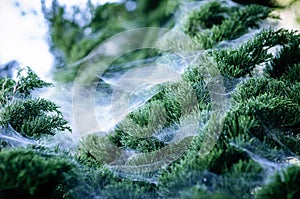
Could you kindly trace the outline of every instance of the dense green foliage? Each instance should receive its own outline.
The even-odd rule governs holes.
[[[293,52],[294,53],[300,52],[295,49],[291,49],[300,44],[298,42],[300,36],[293,31],[281,30],[276,31],[272,30],[265,30],[259,33],[254,39],[249,41],[236,49],[227,50],[219,50],[214,52],[214,56],[218,62],[218,66],[222,74],[226,76],[235,77],[239,77],[244,76],[248,74],[252,75],[254,67],[264,64],[267,64],[267,71],[272,77],[276,76],[280,76],[283,72],[280,73],[279,70],[286,71],[290,65],[291,66],[299,61],[298,56],[289,55]],[[268,51],[274,46],[281,46],[284,48],[274,56]],[[279,59],[285,60],[284,64],[280,63]],[[293,59],[291,59],[287,56],[293,56]],[[289,51],[283,49],[290,49]]]
[[[99,132],[81,137],[77,147],[64,151],[59,144],[55,147],[32,142],[30,146],[22,147],[11,144],[5,132],[10,131],[19,136],[18,139],[28,139],[35,141],[46,135],[52,136],[59,132],[71,129],[63,118],[58,106],[46,99],[35,98],[30,94],[34,89],[50,86],[39,78],[28,68],[19,72],[16,80],[9,78],[0,78],[0,131],[0,198],[171,198],[248,199],[281,198],[294,199],[299,198],[300,172],[299,165],[286,165],[291,157],[299,164],[300,144],[300,34],[296,31],[269,28],[261,29],[261,24],[269,18],[278,18],[272,14],[273,8],[278,6],[272,1],[234,1],[242,4],[228,4],[228,1],[199,1],[192,5],[196,7],[187,13],[183,20],[176,18],[176,11],[187,4],[185,1],[156,1],[146,0],[126,1],[95,6],[88,2],[85,12],[76,7],[69,14],[66,7],[59,5],[57,1],[53,0],[51,8],[46,8],[44,0],[43,11],[49,23],[52,49],[56,59],[56,78],[62,81],[73,81],[79,68],[84,65],[73,64],[86,56],[101,42],[118,32],[137,27],[152,26],[173,27],[174,23],[181,27],[176,27],[195,40],[197,50],[201,49],[201,54],[190,58],[195,60],[182,73],[178,81],[161,84],[157,93],[143,104],[132,111],[112,129],[106,132]],[[151,51],[137,51],[114,60],[120,68],[114,68],[110,73],[123,71],[122,64],[134,60],[163,55],[165,52]],[[132,10],[128,9],[128,3],[136,3],[136,8]],[[152,41],[149,35],[145,35],[145,42]]]
[[[270,14],[272,10],[270,8],[253,4],[242,7],[227,7],[218,1],[212,1],[212,2],[205,4],[198,10],[193,12],[189,17],[185,26],[185,33],[190,35],[194,37],[198,41],[200,46],[205,49],[212,48],[217,44],[222,41],[233,40],[248,32],[248,28],[258,28],[260,21],[270,17],[276,18],[277,17]]]
[[[42,99],[29,99],[23,101],[17,100],[13,103],[6,106],[3,109],[0,113],[1,120],[0,121],[0,125],[10,125],[17,131],[26,136],[34,137],[33,136],[39,137],[44,134],[54,135],[56,130],[61,131],[68,130],[72,130],[67,125],[67,121],[62,118],[61,114],[58,109],[58,106],[52,102]]]
[[[257,4],[266,6],[271,7],[280,6],[277,4],[279,3],[273,0],[267,0],[263,1],[257,0],[235,0],[233,1],[241,4]]]
[[[274,199],[286,199],[299,198],[300,194],[299,186],[300,174],[300,167],[298,166],[291,166],[286,169],[286,170],[282,172],[282,174],[278,172],[272,177],[272,181],[265,186],[265,187],[258,191],[258,195],[257,193],[258,198],[267,199],[271,198]]]
[[[31,91],[37,88],[41,88],[46,86],[50,86],[51,84],[45,82],[40,79],[31,69],[27,68],[27,71],[19,69],[17,79],[16,81],[9,78],[1,78],[0,81],[2,89],[1,92],[0,126],[6,126],[10,125],[13,129],[25,136],[32,137],[39,137],[42,135],[49,134],[54,135],[56,131],[62,131],[67,130],[71,131],[70,127],[67,125],[67,121],[63,119],[60,111],[58,110],[59,108],[56,104],[50,101],[43,99],[33,98],[30,94]],[[25,72],[25,74],[21,74]]]
[[[43,81],[28,67],[25,69],[19,69],[17,76],[17,81],[14,80],[10,78],[2,77],[0,79],[1,89],[0,98],[1,96],[0,101],[1,107],[2,107],[7,104],[15,98],[18,97],[27,97],[29,96],[31,91],[35,89],[40,88],[51,86],[51,84]]]
[[[0,198],[43,198],[45,195],[49,198],[62,198],[67,191],[68,183],[75,183],[72,178],[76,176],[73,163],[63,157],[56,156],[44,153],[37,150],[33,150],[22,148],[15,150],[4,150],[0,152]]]
[[[0,198],[92,198],[96,197],[118,198],[123,197],[138,198],[142,195],[147,198],[157,197],[156,187],[147,183],[136,183],[125,180],[115,175],[101,164],[97,161],[109,163],[109,161],[97,159],[96,162],[93,158],[98,157],[101,146],[100,142],[96,143],[94,152],[98,153],[91,152],[91,147],[86,148],[82,147],[83,151],[79,156],[68,153],[59,148],[52,149],[41,145],[37,142],[31,142],[26,144],[38,146],[19,147],[23,144],[11,145],[11,141],[21,142],[27,143],[25,137],[37,139],[47,134],[53,135],[57,132],[71,130],[67,123],[63,118],[58,106],[54,103],[46,99],[34,98],[30,93],[35,89],[52,85],[41,80],[30,68],[19,70],[16,80],[5,77],[1,78],[1,97],[0,122],[1,126],[0,143]],[[101,152],[103,157],[110,157],[102,152]],[[118,186],[119,192],[113,191]],[[97,136],[92,140],[98,140]],[[16,135],[20,132],[20,136]]]

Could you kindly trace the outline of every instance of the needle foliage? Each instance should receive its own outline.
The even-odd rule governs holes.
[[[157,93],[143,104],[132,111],[112,129],[104,133],[100,132],[80,138],[78,146],[65,152],[59,145],[55,148],[35,142],[45,135],[51,136],[71,130],[56,104],[48,100],[33,97],[31,91],[51,85],[41,80],[30,68],[20,70],[16,79],[0,78],[0,198],[140,198],[229,199],[278,198],[295,199],[299,198],[299,181],[300,129],[300,33],[294,30],[274,29],[268,19],[279,19],[272,12],[277,5],[272,1],[210,1],[200,1],[194,2],[165,0],[167,1],[125,1],[95,6],[89,1],[84,12],[75,6],[70,14],[65,7],[54,0],[49,8],[43,0],[43,11],[50,27],[50,43],[57,62],[55,66],[56,78],[61,81],[73,81],[82,64],[72,65],[86,56],[100,43],[114,34],[131,28],[149,26],[169,27],[181,31],[195,41],[194,52],[190,54],[187,61],[191,60],[176,82],[168,82],[160,85]],[[164,52],[137,52],[121,57],[116,66],[110,72],[121,72],[125,68],[122,64],[138,59],[162,56]],[[30,139],[35,146],[20,147],[9,143],[6,132],[11,129],[18,136],[13,139]],[[145,35],[145,42],[151,41],[151,35]],[[290,162],[291,157],[295,163]]]

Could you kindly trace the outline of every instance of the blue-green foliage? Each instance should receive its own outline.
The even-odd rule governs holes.
[[[213,2],[207,4],[201,7],[199,11],[195,11],[191,13],[188,19],[187,23],[184,28],[185,33],[189,34],[192,36],[194,36],[202,29],[212,28],[213,25],[220,25],[225,19],[225,14],[230,9],[226,7],[221,4],[221,3],[217,1],[213,1]]]
[[[0,198],[45,198],[43,197],[51,198],[63,198],[69,188],[69,184],[76,183],[76,172],[74,164],[68,159],[62,156],[57,156],[49,154],[36,150],[22,148],[14,150],[2,150],[0,153]]]
[[[159,194],[166,198],[174,198],[180,194],[184,198],[197,198],[197,194],[201,194],[203,198],[218,198],[222,195],[229,198],[254,198],[254,190],[264,184],[264,169],[252,159],[251,150],[257,150],[252,152],[271,161],[276,161],[273,156],[281,150],[285,151],[289,153],[299,154],[299,125],[300,121],[299,92],[295,91],[299,88],[297,81],[297,77],[294,77],[287,72],[282,72],[274,79],[269,76],[248,78],[238,84],[231,94],[230,107],[226,115],[220,135],[216,145],[205,158],[201,158],[200,150],[204,140],[202,134],[195,138],[193,143],[186,155],[179,161],[168,168],[161,176],[159,182]],[[221,50],[216,50],[213,54],[217,60],[217,65],[222,73],[229,79],[243,75],[252,76],[252,70],[257,64],[264,63],[268,63],[272,60],[277,58],[268,53],[266,49],[277,45],[288,46],[293,39],[298,37],[298,33],[282,30],[275,31],[271,30],[264,30],[249,41],[236,50],[227,49]],[[295,59],[285,61],[287,62],[291,61],[293,65]],[[266,148],[260,149],[259,144]],[[209,133],[209,128],[204,129]],[[299,65],[299,60],[295,62]],[[270,150],[264,152],[260,150]]]
[[[266,186],[259,190],[257,194],[256,194],[258,199],[295,199],[300,197],[300,190],[299,186],[300,182],[299,183],[300,177],[300,167],[298,166],[291,166],[281,171],[283,172],[278,172],[272,177],[271,182],[269,182]]]
[[[269,51],[272,47],[279,46],[283,47],[283,49],[287,49],[294,48],[294,41],[297,41],[299,39],[299,35],[294,31],[290,31],[281,29],[276,31],[270,29],[268,30],[264,30],[257,34],[253,39],[246,42],[246,43],[235,49],[215,50],[213,53],[215,58],[218,63],[219,70],[224,76],[235,77],[239,77],[253,74],[253,69],[257,66],[267,64],[267,70],[269,74],[278,73],[277,70],[281,70],[284,71],[296,63],[299,56],[293,57],[293,59],[289,59],[289,57],[283,57],[286,56],[293,56],[289,55],[294,51],[277,52],[275,58]],[[285,65],[281,65],[279,61],[281,59],[286,61]],[[282,72],[276,76],[280,76],[283,72]],[[299,50],[294,52],[295,53],[299,52]]]
[[[58,106],[54,103],[50,101],[44,99],[34,98],[30,96],[30,92],[37,88],[40,88],[52,85],[43,81],[29,68],[26,69],[20,70],[19,69],[16,81],[8,78],[1,78],[0,81],[2,89],[1,94],[0,125],[7,127],[9,125],[15,130],[25,136],[32,137],[39,137],[46,134],[54,135],[56,131],[62,131],[67,130],[71,131],[70,127],[67,125],[67,121],[63,118]],[[22,73],[27,72],[24,74]]]
[[[280,5],[274,0],[266,0],[262,1],[258,0],[233,0],[233,1],[238,3],[240,4],[244,4],[246,5],[251,4],[255,4],[262,5],[270,7],[280,7]]]
[[[268,64],[266,69],[268,74],[272,77],[274,78],[282,76],[285,73],[287,73],[299,64],[300,60],[300,35],[298,34],[291,34],[291,38],[289,38],[287,43],[283,43],[281,48],[277,53],[277,54],[273,60]]]
[[[265,167],[252,157],[252,152],[275,163],[274,154],[281,152],[299,154],[299,132],[300,114],[298,84],[299,61],[297,57],[297,45],[299,34],[295,31],[265,29],[247,41],[233,48],[213,49],[208,56],[212,56],[216,62],[216,66],[227,82],[226,87],[234,78],[247,77],[241,83],[232,85],[225,89],[234,90],[229,94],[230,100],[229,109],[226,114],[216,144],[204,158],[200,153],[201,149],[205,144],[207,136],[212,136],[213,130],[217,122],[211,122],[204,126],[196,136],[182,142],[188,145],[184,154],[165,169],[159,171],[157,190],[159,197],[168,198],[253,198],[258,187],[264,186],[265,176]],[[196,108],[190,105],[188,111],[183,108],[184,100],[188,95],[187,88],[192,88],[194,93],[198,110],[210,112],[212,106],[209,88],[200,66],[190,66],[183,74],[179,83],[164,85],[161,91],[143,106],[132,112],[118,126],[109,138],[115,146],[123,150],[128,149],[144,153],[153,153],[169,146],[169,143],[158,140],[155,136],[163,129],[179,124],[187,112],[192,113]],[[271,9],[262,6],[252,5],[241,7],[228,7],[218,2],[212,2],[202,6],[199,10],[192,13],[185,27],[186,33],[200,40],[199,44],[209,48],[222,41],[236,38],[247,32],[248,28],[258,27],[258,22],[270,16]],[[266,66],[266,70],[256,74],[253,70]],[[207,29],[206,35],[201,42],[201,29]],[[273,54],[269,50],[278,46],[282,49]],[[86,146],[93,146],[92,142],[82,142]],[[158,114],[155,110],[165,110]],[[214,118],[208,116],[208,121]],[[178,147],[174,145],[170,147]]]
[[[277,17],[271,14],[272,9],[262,6],[253,4],[244,6],[229,7],[218,1],[213,1],[208,3],[207,3],[200,7],[199,10],[192,12],[187,21],[184,28],[185,32],[189,35],[193,37],[198,41],[200,46],[205,49],[208,49],[213,47],[220,42],[223,41],[235,39],[239,37],[247,32],[249,28],[259,28],[259,22],[269,17],[275,18]]]
[[[133,111],[111,131],[109,136],[88,135],[82,139],[77,150],[70,153],[41,147],[8,149],[5,142],[1,141],[0,162],[0,197],[9,198],[16,197],[35,198],[194,198],[224,199],[243,198],[299,198],[299,166],[293,166],[275,174],[271,181],[266,181],[275,166],[279,167],[278,162],[286,162],[287,154],[296,158],[300,153],[300,84],[299,35],[296,31],[265,29],[239,45],[227,47],[217,46],[222,42],[238,38],[253,28],[258,28],[261,21],[269,17],[277,18],[271,14],[272,1],[260,2],[255,0],[239,2],[248,5],[230,6],[225,2],[215,1],[205,3],[188,17],[183,29],[185,33],[193,37],[203,49],[209,49],[205,55],[207,59],[199,59],[197,63],[187,68],[178,82],[161,85],[161,91],[142,106]],[[52,43],[58,59],[62,63],[71,63],[85,56],[99,42],[119,31],[125,30],[124,26],[149,25],[163,25],[172,15],[171,11],[179,5],[178,1],[148,1],[137,1],[137,9],[130,14],[122,4],[106,4],[96,8],[90,5],[91,21],[82,27],[74,20],[67,19],[65,9],[53,1],[52,10],[44,10],[45,15],[50,23]],[[24,136],[37,139],[44,134],[54,135],[56,131],[70,130],[62,116],[57,105],[45,99],[35,99],[29,94],[32,90],[49,85],[38,78],[31,70],[27,68],[27,75],[18,74],[18,81],[1,77],[0,104],[0,123],[4,129],[9,126]],[[167,161],[163,167],[148,174],[155,179],[135,178],[135,174],[118,172],[113,173],[110,169],[123,160],[129,166],[149,166],[160,163],[160,156],[170,156],[183,151],[178,158]],[[207,80],[213,75],[223,75],[225,89],[231,93],[218,93],[211,88]],[[223,117],[216,117],[219,112],[213,111],[216,104],[211,95],[224,95],[227,110]],[[206,74],[205,70],[212,62],[221,74]],[[172,143],[177,131],[184,123],[183,135]],[[74,68],[64,81],[72,80],[79,68]],[[90,28],[94,37],[85,37],[84,31]],[[129,58],[144,58],[150,54],[138,54]],[[197,125],[197,132],[193,132],[193,124]],[[136,17],[145,12],[147,17]],[[250,3],[256,3],[271,6],[266,7]],[[275,47],[279,49],[274,53],[270,53]],[[205,154],[204,147],[209,149]],[[126,56],[121,62],[128,60]]]
[[[63,119],[58,107],[55,103],[48,101],[44,99],[28,99],[26,100],[15,100],[14,103],[8,105],[4,107],[0,113],[0,125],[8,126],[9,124],[15,130],[25,136],[34,137],[39,137],[47,134],[54,135],[58,131],[62,131],[67,130],[71,131],[70,127],[67,126],[67,121]]]
[[[0,93],[0,103],[1,107],[10,102],[13,98],[20,97],[27,97],[29,96],[31,91],[38,88],[48,87],[52,85],[52,84],[45,82],[38,77],[29,67],[23,69],[19,69],[17,75],[17,81],[14,80],[10,78],[2,77],[0,79],[1,88]]]
[[[139,182],[135,182],[123,180],[106,186],[105,188],[104,195],[105,196],[110,199],[125,199],[129,198],[133,199],[148,198],[158,198],[158,194],[157,194],[155,185],[152,185],[147,183]]]

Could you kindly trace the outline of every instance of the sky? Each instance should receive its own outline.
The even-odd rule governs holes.
[[[9,61],[16,60],[23,66],[29,66],[43,79],[50,80],[50,71],[52,64],[53,66],[54,59],[49,51],[49,47],[47,43],[47,34],[48,28],[41,11],[41,5],[40,0],[0,0],[0,65],[8,63]],[[60,3],[70,5],[85,5],[86,0],[59,0]],[[92,0],[93,3],[101,4],[110,1],[117,1],[115,0]],[[50,0],[46,2],[51,2]]]

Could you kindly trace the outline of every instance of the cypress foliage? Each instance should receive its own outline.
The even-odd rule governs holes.
[[[23,148],[11,148],[6,140],[0,138],[0,197],[5,198],[183,198],[208,198],[212,199],[225,198],[231,199],[236,198],[299,198],[299,166],[282,166],[290,155],[297,160],[300,153],[300,85],[299,81],[300,67],[300,39],[298,31],[264,29],[236,45],[222,46],[222,42],[230,42],[244,35],[252,29],[258,29],[263,21],[270,18],[279,18],[272,13],[273,7],[278,6],[272,1],[259,1],[251,0],[229,5],[227,1],[217,1],[203,2],[199,8],[189,14],[180,29],[197,41],[198,49],[204,49],[203,56],[197,57],[197,62],[186,68],[178,82],[160,85],[160,91],[147,102],[130,113],[106,136],[101,136],[96,133],[82,138],[77,148],[70,152],[38,146]],[[176,1],[135,1],[137,8],[129,13],[125,6],[127,2],[96,7],[90,4],[88,8],[91,18],[85,20],[85,25],[79,24],[74,17],[66,18],[66,9],[54,0],[50,10],[43,5],[43,10],[51,28],[51,39],[53,50],[58,62],[56,68],[67,73],[59,77],[64,81],[72,81],[80,65],[73,68],[66,65],[79,60],[86,55],[100,42],[112,35],[129,27],[152,25],[172,27],[174,12],[184,2]],[[56,104],[45,99],[33,98],[30,93],[35,89],[51,85],[39,79],[31,69],[19,70],[17,79],[0,78],[0,126],[5,129],[10,126],[26,138],[37,139],[46,134],[53,135],[57,132],[71,130]],[[161,52],[138,52],[121,58],[120,64],[136,58],[142,59]],[[224,97],[222,107],[225,113],[218,117],[221,111],[214,110],[218,105],[212,96]],[[211,88],[220,82],[229,93],[222,93]],[[224,76],[224,86],[221,79],[214,76]],[[281,172],[273,172],[281,166]],[[74,9],[74,14],[78,14],[80,10]],[[144,12],[148,16],[139,18]],[[204,148],[210,148],[206,154]],[[212,74],[206,73],[210,69]]]
[[[0,198],[45,198],[43,197],[51,198],[63,198],[70,187],[69,184],[76,179],[76,172],[74,164],[66,158],[47,154],[40,151],[22,148],[14,150],[2,150],[0,153]]]
[[[257,194],[257,198],[269,199],[270,198],[275,199],[279,198],[282,199],[297,198],[300,196],[299,183],[299,175],[300,170],[299,166],[290,166],[282,171],[282,175],[279,171],[272,177],[272,181],[266,185],[266,186],[259,190]]]
[[[58,106],[54,103],[44,99],[35,99],[30,96],[30,92],[37,88],[40,88],[52,85],[43,81],[28,67],[25,72],[23,68],[23,70],[18,70],[17,81],[11,79],[5,78],[1,78],[0,82],[2,86],[1,97],[0,122],[0,126],[6,126],[11,125],[12,128],[24,136],[33,137],[37,138],[44,134],[54,135],[56,131],[62,131],[66,130],[71,131],[70,127],[67,125],[67,121],[63,118]],[[22,73],[27,72],[24,74]]]
[[[271,14],[271,9],[267,7],[262,6],[253,4],[242,7],[227,7],[223,6],[220,2],[213,1],[202,6],[198,11],[192,12],[187,21],[184,28],[185,32],[189,35],[193,37],[198,41],[200,46],[204,49],[212,48],[222,41],[231,40],[235,39],[248,32],[250,28],[259,28],[259,22],[269,17],[273,18],[277,18],[277,16]]]

